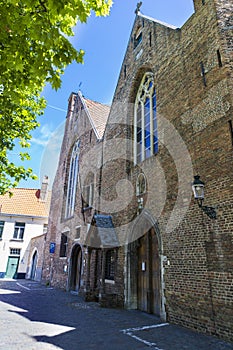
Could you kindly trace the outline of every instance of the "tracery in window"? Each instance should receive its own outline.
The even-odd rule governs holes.
[[[134,115],[134,161],[136,165],[154,154],[158,153],[158,133],[157,129],[156,106],[156,91],[155,91],[153,74],[151,72],[147,72],[144,76],[139,87],[135,102]]]
[[[69,173],[68,186],[67,191],[66,208],[65,217],[67,218],[72,216],[74,212],[76,191],[78,178],[78,173],[79,151],[80,153],[79,144],[79,140],[74,146],[72,152],[70,163]]]

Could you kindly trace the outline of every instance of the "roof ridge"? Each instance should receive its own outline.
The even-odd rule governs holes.
[[[84,97],[81,92],[80,90],[78,93],[85,110],[90,122],[93,129],[98,140],[101,140],[103,136],[104,131],[110,110],[110,106]]]
[[[165,22],[161,21],[149,16],[145,15],[140,12],[139,11],[138,16],[139,16],[152,21],[162,25],[168,27],[172,29],[177,29],[179,28],[171,24],[169,24]]]
[[[97,104],[99,104],[103,106],[109,107],[110,109],[110,105],[108,105],[108,104],[93,100],[94,99],[87,98],[83,96],[83,99],[89,101],[93,102]]]
[[[39,188],[34,188],[20,187],[16,187],[14,188],[10,188],[9,191],[20,190],[24,190],[37,191],[42,189],[38,187]],[[53,191],[50,189],[48,189],[48,191]]]
[[[82,95],[81,91],[78,92],[82,103],[83,103],[84,109],[85,109],[87,114],[92,127],[96,135],[97,139],[100,139],[100,136],[95,124],[92,117],[91,116],[89,109],[86,103],[86,100]]]

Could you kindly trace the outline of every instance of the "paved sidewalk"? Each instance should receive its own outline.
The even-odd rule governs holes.
[[[0,330],[0,350],[36,349],[40,350],[49,349],[82,350],[86,349],[127,350],[146,350],[150,349],[165,350],[233,350],[233,344],[225,342],[213,337],[197,333],[181,327],[161,322],[157,317],[137,311],[132,311],[100,308],[97,303],[87,303],[79,296],[52,288],[47,288],[39,283],[25,280],[11,281],[0,280],[0,313],[1,317]]]

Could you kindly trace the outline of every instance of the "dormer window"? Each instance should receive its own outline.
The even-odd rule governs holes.
[[[134,50],[142,41],[142,27],[139,27],[137,31],[136,32],[135,36],[134,37]]]

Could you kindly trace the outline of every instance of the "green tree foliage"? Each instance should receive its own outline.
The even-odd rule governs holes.
[[[31,169],[26,169],[22,166],[17,166],[9,160],[9,151],[12,151],[18,142],[23,149],[30,146],[29,141],[31,137],[30,132],[38,126],[37,117],[43,113],[46,102],[40,95],[46,83],[50,83],[55,90],[61,86],[61,76],[64,72],[65,67],[75,60],[79,63],[83,62],[83,50],[77,51],[67,39],[74,34],[72,28],[79,22],[86,22],[92,11],[98,16],[108,15],[113,0],[4,0],[0,0],[0,195],[8,192],[10,187],[16,187],[20,180],[35,177]],[[21,152],[19,156],[21,160],[30,158],[28,152]]]

